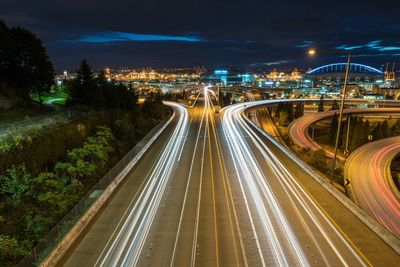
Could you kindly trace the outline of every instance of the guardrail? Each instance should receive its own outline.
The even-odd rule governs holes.
[[[137,162],[147,149],[161,133],[172,119],[172,117],[158,124],[127,153],[106,175],[101,178],[81,200],[49,231],[47,235],[38,242],[32,250],[31,255],[27,256],[18,263],[18,266],[40,266],[48,257],[52,253],[56,250],[72,230],[81,231],[83,229],[75,230],[76,224],[84,224],[83,227],[87,225],[94,214],[90,211],[96,202],[101,202],[100,205],[104,203],[108,197],[123,178],[129,171],[127,167],[131,164],[132,166]],[[89,218],[84,218],[89,212]],[[95,207],[96,211],[101,207]],[[77,233],[72,233],[76,235]],[[66,241],[71,243],[71,241]]]

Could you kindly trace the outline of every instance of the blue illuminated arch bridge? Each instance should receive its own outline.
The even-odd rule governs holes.
[[[318,67],[307,72],[306,75],[322,75],[332,73],[344,73],[346,70],[347,63],[333,63],[335,64],[330,64]],[[350,66],[350,73],[352,74],[356,73],[360,74],[373,75],[383,75],[383,72],[377,69],[370,66],[365,65],[356,63],[351,63]]]

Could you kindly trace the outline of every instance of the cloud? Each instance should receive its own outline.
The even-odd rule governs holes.
[[[383,57],[392,56],[390,57],[395,56],[400,56],[400,53],[387,54],[383,53],[379,53],[375,54],[368,53],[366,54],[358,54],[352,55],[352,58],[361,57]],[[345,57],[347,56],[342,56]]]
[[[379,51],[391,51],[400,50],[400,47],[398,46],[389,46],[385,47],[381,47],[380,46]]]
[[[357,45],[349,46],[351,45],[342,45],[335,47],[336,49],[343,50],[348,50],[363,49],[367,49],[374,50],[382,52],[387,51],[395,51],[400,50],[400,46],[385,46],[381,44],[382,42],[382,40],[375,40],[365,44]]]
[[[129,42],[133,41],[140,42],[160,42],[164,41],[187,42],[199,42],[206,41],[205,39],[195,36],[179,36],[167,35],[149,34],[145,34],[122,32],[109,31],[107,32],[101,32],[92,34],[84,35],[76,39],[72,39],[62,40],[62,42],[71,43],[102,43],[125,42]]]
[[[302,42],[304,43],[296,45],[295,47],[300,48],[305,48],[309,47],[313,44],[315,43],[312,41],[306,41],[308,40],[304,41]]]
[[[379,46],[382,41],[383,40],[375,40],[373,41],[372,41],[366,44],[367,47],[374,48],[378,46]]]
[[[248,65],[255,67],[253,66],[271,66],[285,64],[289,63],[292,61],[284,60],[277,60],[279,61],[266,62],[256,63],[252,63]]]
[[[337,46],[336,49],[343,50],[350,50],[359,49],[365,47],[364,45],[357,45],[353,46],[343,45],[339,45],[341,46]]]

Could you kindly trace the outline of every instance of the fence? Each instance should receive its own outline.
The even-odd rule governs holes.
[[[98,181],[84,197],[56,224],[44,238],[39,241],[37,245],[33,249],[31,255],[26,257],[19,262],[18,266],[39,266],[42,261],[55,249],[59,242],[63,240],[63,238],[89,209],[103,193],[108,186],[113,183],[115,179],[140,152],[158,131],[165,125],[166,121],[163,121],[157,125],[143,138],[102,178]]]

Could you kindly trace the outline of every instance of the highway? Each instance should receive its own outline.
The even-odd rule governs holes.
[[[289,125],[289,135],[292,141],[297,145],[303,148],[308,148],[313,151],[321,150],[321,146],[315,142],[309,135],[308,131],[310,126],[315,123],[321,120],[334,116],[335,114],[339,114],[338,110],[334,111],[319,112],[305,115],[294,121]],[[382,115],[388,114],[389,115],[395,113],[400,113],[400,108],[371,108],[367,109],[353,108],[351,109],[344,109],[342,114],[374,114],[378,113]],[[333,158],[333,152],[327,151],[325,150],[326,155]],[[342,161],[345,158],[338,156]]]
[[[347,160],[344,169],[344,176],[351,181],[351,188],[352,196],[355,202],[373,217],[381,224],[396,236],[400,238],[400,194],[393,181],[390,170],[390,165],[392,160],[400,151],[400,137],[392,137],[369,143],[359,148],[352,153]]]
[[[272,138],[266,135],[261,129],[250,123],[243,113],[246,108],[261,106],[269,101],[250,103],[235,105],[224,110],[223,124],[235,165],[239,180],[243,186],[242,192],[249,203],[254,203],[249,207],[256,207],[255,217],[254,221],[263,223],[254,232],[259,236],[266,236],[268,246],[259,255],[263,255],[270,250],[275,250],[271,254],[275,256],[275,265],[279,265],[284,262],[290,266],[296,263],[318,263],[324,266],[353,266],[383,263],[378,261],[373,263],[372,257],[378,260],[379,253],[374,256],[364,254],[356,248],[365,248],[363,242],[373,236],[372,232],[366,235],[369,230],[350,214],[326,191],[321,188],[307,168],[291,153]],[[346,225],[339,226],[336,222],[341,221],[346,217]],[[399,260],[398,255],[393,254],[390,260]],[[335,212],[328,212],[327,207],[334,208]],[[340,218],[329,217],[336,213]],[[347,240],[342,236],[342,232],[346,233]],[[305,247],[312,248],[312,253],[307,249]],[[359,238],[364,234],[364,240]],[[317,203],[324,203],[323,207]],[[357,242],[356,246],[350,246]],[[287,253],[288,248],[291,253]]]
[[[219,114],[214,113],[215,93],[206,87],[192,108],[185,109],[178,105],[173,105],[176,115],[172,123],[128,176],[125,182],[108,202],[92,224],[59,264],[61,266],[370,266],[395,266],[400,256],[384,242],[316,181],[314,175],[294,156],[277,142],[250,122],[244,115],[244,110],[252,104],[231,105]]]
[[[224,162],[221,152],[214,111],[207,93],[197,99],[195,107],[189,109],[190,120],[181,120],[188,111],[177,106],[174,107],[178,117],[152,150],[131,173],[125,183],[108,204],[79,243],[75,245],[60,264],[66,266],[205,266],[209,265],[226,266],[248,266],[244,252],[243,240],[239,238],[238,218],[233,209],[234,200],[229,189]],[[134,178],[146,176],[139,184]],[[145,168],[152,170],[144,175]],[[119,222],[111,224],[110,220]],[[168,141],[164,147],[162,143]]]

